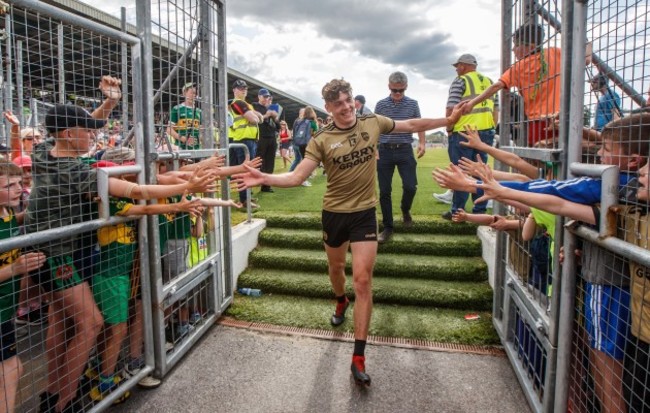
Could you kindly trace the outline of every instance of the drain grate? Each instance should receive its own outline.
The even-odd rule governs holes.
[[[506,355],[502,348],[494,346],[481,346],[450,343],[443,343],[420,339],[414,339],[395,337],[371,336],[366,340],[368,344],[393,346],[394,347],[424,350],[462,353],[505,357]],[[228,317],[221,317],[218,321],[219,324],[230,327],[241,328],[263,332],[291,335],[296,335],[313,338],[351,342],[355,341],[352,333],[315,329],[283,326],[265,323],[258,323],[238,320]]]

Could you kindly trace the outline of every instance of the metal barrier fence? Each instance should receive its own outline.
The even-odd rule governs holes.
[[[198,182],[203,172],[179,172],[216,154],[226,155],[225,124],[226,90],[224,4],[218,1],[137,2],[127,15],[137,17],[136,25],[129,24],[123,7],[121,21],[72,0],[53,4],[25,0],[13,2],[0,23],[3,35],[0,50],[3,60],[0,82],[0,109],[8,112],[1,126],[0,138],[7,147],[0,162],[0,179],[6,195],[0,197],[3,214],[0,249],[4,261],[0,266],[8,275],[0,283],[2,365],[3,373],[0,398],[10,411],[59,411],[72,405],[79,411],[99,411],[126,398],[137,383],[154,386],[206,332],[233,299],[229,212],[205,189],[214,184],[213,178]],[[186,187],[206,206],[203,213],[182,196]],[[228,180],[220,181],[222,199],[229,198]],[[90,131],[105,123],[94,119],[109,119],[97,134]],[[93,111],[72,113],[74,105]],[[23,227],[21,210],[27,210]],[[45,116],[52,109],[58,116]],[[47,135],[55,140],[40,141]]]
[[[577,179],[583,183],[591,179],[600,194],[595,202],[584,191],[575,193],[573,199],[600,205],[592,217],[599,225],[574,224],[565,231],[563,217],[548,216],[535,209],[525,213],[498,204],[494,212],[513,215],[524,227],[530,223],[538,229],[498,235],[495,269],[494,323],[532,409],[539,412],[650,412],[650,337],[646,334],[650,329],[648,266],[647,196],[630,185],[621,186],[629,175],[634,178],[649,156],[650,120],[645,91],[649,89],[648,66],[648,4],[644,1],[617,2],[549,1],[503,1],[502,71],[510,73],[513,90],[502,93],[500,148],[516,154],[538,167],[541,179]],[[601,136],[604,124],[622,117],[631,121],[614,124]],[[536,79],[520,80],[526,70],[540,75]],[[496,162],[497,168],[509,172],[509,166]],[[521,45],[534,44],[533,51],[521,49]],[[573,206],[569,216],[583,210]],[[561,247],[565,261],[560,263]],[[630,142],[617,146],[619,140]],[[542,62],[537,68],[531,62]]]

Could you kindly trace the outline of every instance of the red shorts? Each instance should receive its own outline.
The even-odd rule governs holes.
[[[553,128],[554,118],[539,118],[541,119],[527,120],[527,135],[528,143],[529,147],[532,147],[540,141],[545,140],[551,140],[557,136],[557,129]]]

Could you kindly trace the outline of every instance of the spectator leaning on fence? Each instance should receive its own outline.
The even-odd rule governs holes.
[[[37,269],[45,263],[45,254],[38,252],[29,252],[21,255],[20,250],[15,249],[0,254],[0,366],[1,370],[0,378],[0,411],[14,412],[19,379],[22,373],[22,365],[17,355],[15,327],[13,319],[16,312],[18,300],[18,294],[22,278],[29,272]],[[13,209],[18,206],[22,189],[20,168],[13,164],[5,161],[0,161],[0,240],[20,235],[19,222],[22,222],[23,214],[16,214]]]
[[[561,50],[557,48],[543,48],[544,32],[542,25],[529,24],[519,27],[513,35],[514,53],[517,61],[501,75],[500,79],[481,94],[464,104],[464,113],[468,114],[479,104],[492,96],[500,90],[516,87],[524,99],[524,111],[528,119],[527,133],[528,145],[532,146],[541,141],[548,141],[550,144],[555,137],[555,132],[552,127],[553,119],[560,109],[560,99],[561,81],[560,77],[561,61]]]
[[[78,157],[88,152],[96,130],[104,126],[106,119],[121,98],[120,80],[109,76],[103,76],[99,84],[99,89],[106,98],[100,107],[90,114],[80,107],[72,105],[57,105],[46,114],[45,125],[53,137],[35,147],[33,156],[34,184],[25,219],[26,233],[32,233],[79,223],[93,218],[94,198],[97,193],[96,171]],[[41,411],[60,411],[66,408],[72,408],[80,377],[104,321],[96,305],[84,274],[89,268],[81,268],[77,252],[90,246],[83,244],[84,236],[68,235],[54,242],[33,245],[33,249],[44,253],[47,257],[45,265],[37,271],[30,272],[30,277],[46,292],[53,295],[47,336],[48,384],[46,391],[41,394]],[[109,194],[114,196],[141,199],[164,197],[187,190],[194,192],[208,192],[214,189],[214,175],[200,170],[195,172],[191,180],[184,184],[173,186],[138,185],[115,178],[109,178]]]
[[[650,315],[650,310],[642,302],[647,299],[648,289],[647,271],[638,265],[632,265],[629,270],[625,261],[618,259],[608,251],[589,243],[583,251],[583,276],[586,280],[585,315],[590,344],[591,371],[595,382],[595,389],[603,411],[626,411],[624,402],[635,411],[646,411],[650,406],[646,397],[649,361],[648,350],[650,337],[648,323],[642,320]],[[609,123],[602,131],[603,145],[599,154],[604,164],[618,165],[622,170],[635,171],[639,165],[644,165],[639,171],[639,179],[620,188],[619,199],[627,207],[618,215],[625,220],[619,227],[619,237],[647,248],[646,232],[636,232],[640,228],[647,229],[647,213],[637,207],[638,202],[648,202],[648,172],[647,159],[640,154],[647,154],[650,143],[650,114],[637,114]],[[597,224],[600,214],[594,206],[597,202],[573,202],[547,194],[519,191],[504,187],[493,178],[488,166],[483,165],[484,172],[478,175],[483,182],[472,184],[483,189],[487,198],[515,200],[547,211],[591,224]],[[628,331],[636,338],[630,342]]]

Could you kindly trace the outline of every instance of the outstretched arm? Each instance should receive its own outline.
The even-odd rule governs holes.
[[[108,119],[113,109],[119,102],[122,96],[121,89],[121,80],[110,76],[102,76],[99,85],[100,90],[105,97],[105,99],[101,106],[96,109],[91,115],[94,119]]]
[[[451,129],[458,120],[462,114],[460,108],[455,108],[448,117],[435,119],[425,118],[412,119],[401,121],[395,121],[395,127],[391,133],[399,133],[408,132],[413,133],[418,132],[422,132],[443,127]]]
[[[528,176],[522,174],[493,170],[493,174],[495,178],[500,181],[510,181],[527,182],[531,180]],[[467,174],[471,176],[476,176],[475,170],[479,167],[479,163],[463,157],[459,161],[458,166]]]
[[[230,207],[241,208],[243,205],[239,202],[237,202],[231,199],[225,200],[217,198],[198,198],[202,205],[208,207]]]
[[[137,199],[150,199],[167,198],[171,196],[182,194],[185,190],[189,193],[210,193],[216,191],[216,175],[202,169],[197,169],[188,182],[171,185],[138,185],[130,182],[115,178],[110,178],[109,183],[109,194],[113,196]]]
[[[238,192],[255,186],[265,185],[276,187],[292,187],[297,186],[304,182],[314,170],[318,167],[318,163],[305,157],[299,164],[295,170],[291,172],[276,175],[263,173],[257,169],[244,165],[246,172],[233,175],[232,177],[237,184]]]
[[[447,169],[439,168],[434,169],[432,172],[433,179],[438,183],[438,185],[444,188],[466,192],[475,193],[476,191],[475,180],[468,177],[463,172],[457,165],[450,164]]]
[[[520,191],[513,189],[504,187],[497,182],[492,175],[489,165],[483,164],[483,170],[479,175],[482,183],[474,183],[475,187],[484,191],[484,195],[474,202],[482,202],[489,199],[504,200],[515,200],[531,207],[537,208],[551,213],[579,220],[588,223],[595,224],[595,218],[591,206],[572,202],[553,195],[544,194]]]
[[[517,155],[513,153],[496,148],[481,141],[480,136],[476,128],[470,125],[465,125],[465,132],[459,132],[461,136],[467,139],[467,142],[460,142],[461,146],[466,146],[486,153],[503,163],[519,171],[530,179],[536,179],[539,174],[539,169],[534,166]]]
[[[480,95],[467,102],[462,102],[457,106],[461,106],[464,114],[470,113],[475,106],[481,103],[487,99],[491,97],[505,87],[505,85],[500,79],[489,87]]]
[[[22,155],[22,140],[20,134],[21,132],[19,119],[14,115],[12,111],[8,110],[3,113],[5,118],[11,125],[10,135],[10,139],[11,161],[17,157]]]
[[[200,216],[205,208],[200,201],[200,199],[188,199],[188,193],[186,190],[179,201],[174,203],[147,205],[142,205],[136,204],[119,215],[122,216],[147,215],[154,215],[176,213],[180,213],[184,212],[196,216]]]

